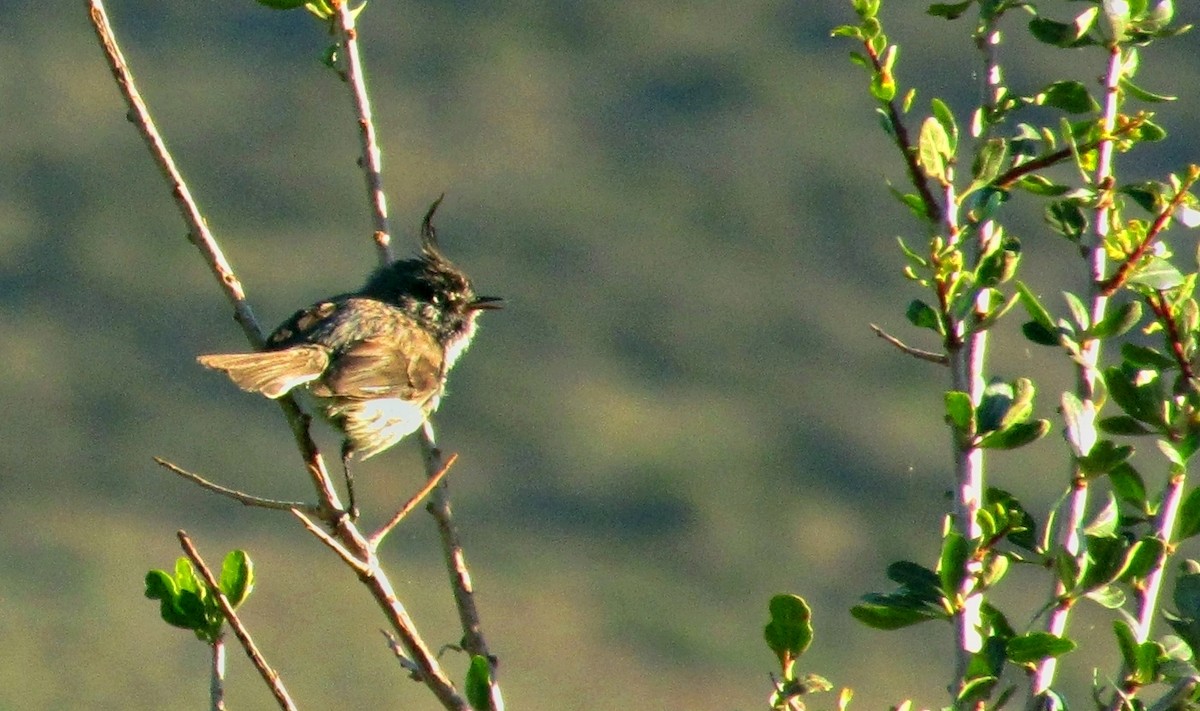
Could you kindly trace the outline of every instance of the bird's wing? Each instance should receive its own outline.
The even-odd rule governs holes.
[[[433,335],[402,314],[392,313],[387,327],[374,329],[374,335],[355,342],[349,347],[334,354],[324,376],[310,386],[316,396],[360,399],[398,398],[420,402],[427,400],[442,387],[444,350]]]
[[[197,360],[206,367],[224,371],[234,383],[244,390],[260,393],[269,398],[275,399],[280,397],[291,389],[319,378],[330,363],[330,350],[318,344],[306,344],[280,350],[251,353],[201,355]]]

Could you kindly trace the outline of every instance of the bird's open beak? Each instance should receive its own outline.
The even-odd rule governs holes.
[[[469,310],[495,310],[503,308],[502,303],[503,299],[500,297],[495,297],[479,296],[469,306]]]

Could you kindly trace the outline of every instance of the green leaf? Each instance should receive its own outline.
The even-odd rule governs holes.
[[[1140,511],[1146,512],[1148,507],[1145,485],[1139,473],[1128,462],[1114,468],[1108,475],[1114,492],[1120,499],[1133,506]]]
[[[1177,449],[1169,442],[1165,440],[1157,440],[1156,444],[1162,453],[1174,467],[1177,470],[1182,470],[1186,468],[1186,461]]]
[[[946,172],[948,159],[952,156],[949,143],[949,137],[940,122],[935,117],[929,117],[922,124],[918,139],[918,163],[928,176],[943,183],[948,180]]]
[[[944,331],[941,319],[937,311],[921,300],[914,299],[908,306],[906,313],[906,318],[915,326],[929,329],[944,335]]]
[[[1028,422],[1019,423],[1005,429],[992,432],[982,437],[977,445],[981,448],[1008,450],[1015,449],[1029,444],[1045,436],[1051,428],[1051,424],[1048,420],[1041,419]]]
[[[935,572],[917,563],[909,561],[897,561],[887,566],[887,577],[903,587],[905,591],[914,595],[921,601],[938,604],[943,598],[940,589],[940,580]]]
[[[871,595],[870,599],[851,608],[851,615],[856,619],[874,629],[887,630],[896,630],[926,621],[945,617],[945,615],[923,606],[916,606],[885,596]]]
[[[1096,443],[1097,436],[1094,423],[1095,417],[1095,407],[1094,402],[1090,400],[1085,403],[1072,393],[1068,391],[1063,393],[1061,400],[1060,409],[1066,425],[1066,437],[1077,457],[1086,457]]]
[[[1045,632],[1032,632],[1009,639],[1006,645],[1006,657],[1015,664],[1032,664],[1047,658],[1058,657],[1074,650],[1077,645],[1072,640]]]
[[[1088,220],[1082,208],[1076,201],[1068,199],[1051,203],[1045,208],[1044,219],[1053,230],[1073,241],[1078,241],[1088,226]]]
[[[1158,681],[1160,661],[1164,658],[1164,648],[1156,642],[1148,641],[1140,644],[1137,649],[1136,659],[1137,663],[1133,668],[1131,674],[1132,679],[1139,685],[1147,685]]]
[[[1088,564],[1077,584],[1077,592],[1091,591],[1113,583],[1123,575],[1128,565],[1128,558],[1131,548],[1124,539],[1113,536],[1085,536],[1088,560]]]
[[[996,378],[985,387],[980,403],[976,409],[976,420],[980,431],[984,432],[1001,429],[1015,407],[1029,408],[1031,398],[1018,404],[1016,387]]]
[[[1170,357],[1152,348],[1127,342],[1121,345],[1121,357],[1131,365],[1154,370],[1164,370],[1175,367],[1175,361]]]
[[[1099,428],[1104,432],[1108,434],[1126,436],[1140,436],[1154,433],[1154,431],[1147,428],[1134,418],[1128,415],[1120,415],[1100,419],[1098,423]]]
[[[174,599],[178,594],[178,589],[172,577],[164,571],[160,570],[152,570],[147,573],[145,580],[145,597],[152,599]]]
[[[974,166],[974,176],[971,183],[961,196],[964,197],[983,187],[992,183],[1006,166],[1008,161],[1008,149],[1007,142],[998,138],[988,139],[980,151]]]
[[[880,0],[852,0],[852,6],[859,17],[864,20],[873,18],[877,15],[880,4]]]
[[[1091,539],[1116,539],[1118,533],[1119,511],[1115,497],[1110,494],[1107,498],[1105,507],[1095,514],[1091,521],[1085,526],[1084,531]]]
[[[1104,381],[1111,398],[1126,414],[1142,422],[1158,429],[1165,427],[1162,410],[1162,404],[1166,397],[1159,373],[1153,370],[1136,368],[1127,363],[1120,366],[1113,366],[1104,370]]]
[[[1084,113],[1099,110],[1099,105],[1090,94],[1085,85],[1077,81],[1059,81],[1050,85],[1035,97],[1036,103],[1061,109],[1070,113]]]
[[[949,598],[954,599],[958,594],[958,589],[966,573],[965,565],[970,552],[970,544],[962,535],[951,530],[945,535],[937,571],[943,592]]]
[[[1126,77],[1122,76],[1119,81],[1120,88],[1131,96],[1142,101],[1149,103],[1158,103],[1174,101],[1179,97],[1170,95],[1156,94],[1139,87]]]
[[[1035,195],[1051,197],[1058,197],[1070,191],[1068,186],[1055,183],[1040,175],[1029,174],[1021,177],[1013,184],[1014,187],[1022,189]]]
[[[1056,325],[1050,313],[1041,303],[1037,297],[1023,282],[1017,281],[1016,286],[1022,304],[1031,318],[1038,324],[1050,332],[1056,331]]]
[[[488,659],[481,655],[473,655],[466,675],[465,692],[471,707],[477,711],[488,711],[491,707],[491,669]]]
[[[779,594],[772,597],[769,603],[770,619],[764,630],[764,637],[768,645],[784,665],[804,654],[812,642],[811,610],[803,598],[792,594]]]
[[[1184,275],[1164,258],[1154,257],[1146,265],[1135,269],[1132,276],[1128,279],[1128,283],[1144,286],[1156,290],[1168,290],[1180,285],[1184,282]]]
[[[204,602],[194,591],[186,590],[181,590],[175,601],[175,606],[185,623],[184,627],[198,632],[206,627],[207,621],[207,607]]]
[[[176,562],[174,579],[177,586],[181,591],[190,591],[202,595],[207,594],[207,588],[200,580],[190,560],[185,557],[179,557]]]
[[[1139,141],[1155,142],[1163,140],[1167,135],[1166,130],[1149,120],[1145,120],[1138,127],[1134,136]]]
[[[1127,332],[1140,321],[1142,314],[1141,302],[1135,301],[1129,301],[1109,313],[1089,330],[1090,335],[1099,339],[1105,339],[1120,336]]]
[[[962,433],[971,432],[974,409],[968,394],[960,391],[947,391],[944,396],[947,421]]]
[[[1176,539],[1180,541],[1190,538],[1200,533],[1200,489],[1193,489],[1184,499],[1180,506],[1176,532]]]
[[[180,592],[173,578],[163,570],[152,570],[147,573],[145,580],[145,596],[150,599],[156,599],[160,601],[160,616],[167,623],[173,626],[188,629],[193,629],[192,620],[179,606],[179,596]]]
[[[1010,565],[1010,559],[1005,555],[989,554],[986,558],[982,569],[978,577],[978,589],[983,590],[987,590],[992,588],[1001,581],[1007,573]]]
[[[1114,632],[1116,636],[1118,645],[1123,661],[1125,667],[1131,669],[1137,665],[1138,643],[1135,635],[1130,625],[1123,620],[1118,619],[1113,622]]]
[[[995,686],[998,682],[998,678],[991,676],[982,676],[968,680],[959,691],[955,700],[955,708],[969,708],[980,704],[990,696]]]
[[[836,37],[847,37],[855,39],[863,39],[863,34],[860,27],[851,25],[842,25],[834,28],[831,32],[831,36]]]
[[[1007,519],[1008,534],[1007,539],[1015,545],[1030,551],[1037,551],[1037,524],[1033,517],[1025,510],[1019,500],[1009,492],[995,487],[988,487],[985,491],[984,502],[987,507],[997,507],[1003,510]]]
[[[288,10],[302,7],[310,0],[257,0],[258,3],[269,8],[277,10]]]
[[[935,3],[929,6],[927,10],[928,15],[942,17],[948,20],[954,20],[961,16],[972,4],[974,0],[965,0],[964,2],[954,3]]]
[[[1122,608],[1127,600],[1127,597],[1121,588],[1114,585],[1108,585],[1089,591],[1084,594],[1085,597],[1106,609],[1115,610]]]
[[[959,131],[953,113],[949,108],[941,99],[933,98],[931,101],[931,109],[933,116],[941,126],[948,139],[947,143],[948,149],[946,156],[952,156],[957,150]]]
[[[1185,618],[1200,620],[1200,574],[1194,573],[1181,574],[1177,580],[1173,595],[1173,600],[1178,613]]]
[[[1020,261],[1021,249],[1020,242],[1012,238],[1004,241],[1003,246],[986,255],[982,258],[976,271],[976,279],[978,284],[985,287],[992,287],[1010,280],[1015,274]],[[1019,296],[1015,294],[1004,304],[1003,311],[1007,311]]]
[[[1035,17],[1029,24],[1029,30],[1036,39],[1042,42],[1063,48],[1081,47],[1097,43],[1086,35],[1095,21],[1097,8],[1093,7],[1083,13],[1071,24],[1057,22],[1041,17]]]
[[[1091,476],[1107,474],[1132,456],[1134,447],[1126,445],[1118,445],[1110,440],[1100,440],[1088,454],[1079,459],[1080,466],[1084,474]]]
[[[1161,567],[1167,553],[1166,544],[1159,538],[1151,536],[1142,539],[1135,543],[1128,556],[1128,563],[1122,579],[1126,581],[1143,580],[1153,571]]]
[[[1081,301],[1078,296],[1070,292],[1064,291],[1062,294],[1068,306],[1072,319],[1078,330],[1086,330],[1090,325],[1090,315],[1088,310]]]
[[[871,80],[870,86],[870,90],[873,96],[878,100],[882,102],[888,102],[894,99],[897,89],[894,78],[890,71],[885,70],[874,73]]]
[[[242,604],[253,588],[253,567],[247,553],[241,550],[233,550],[225,557],[219,582],[221,590],[235,609]]]
[[[1060,344],[1060,338],[1058,332],[1046,329],[1042,324],[1033,321],[1022,324],[1022,332],[1025,337],[1032,342],[1039,345],[1050,346],[1056,346]]]

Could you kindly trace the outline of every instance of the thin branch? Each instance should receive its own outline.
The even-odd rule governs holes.
[[[218,245],[175,164],[137,88],[127,63],[116,40],[101,0],[86,0],[90,20],[120,91],[129,109],[129,118],[143,137],[153,158],[167,180],[182,217],[189,228],[189,239],[197,246],[235,310],[235,319],[254,348],[261,348],[264,342],[262,331],[246,298],[244,289]],[[288,422],[320,499],[326,510],[323,517],[332,521],[340,514],[341,505],[318,448],[308,432],[308,420],[289,394],[277,400]]]
[[[1155,315],[1163,326],[1165,340],[1181,372],[1184,381],[1192,387],[1196,376],[1192,363],[1187,354],[1184,342],[1187,336],[1180,331],[1180,326],[1177,320],[1171,312],[1171,307],[1163,291],[1159,290],[1156,294],[1147,297],[1146,301]]]
[[[907,128],[903,121],[894,98],[882,103],[892,129],[891,134],[904,159],[910,181],[920,196],[930,222],[937,223],[942,219],[942,210],[930,187],[928,179],[918,163],[916,150],[909,136]],[[865,51],[871,62],[876,73],[881,73],[885,70],[882,60],[868,40],[864,45]]]
[[[1160,511],[1154,521],[1154,533],[1160,540],[1169,546],[1178,519],[1186,478],[1184,470],[1171,475],[1164,490]],[[1135,636],[1139,643],[1147,641],[1150,637],[1153,619],[1158,609],[1158,599],[1166,570],[1161,563],[1148,573],[1138,599],[1137,612],[1137,624],[1134,630]]]
[[[409,672],[412,677],[416,680],[420,680],[420,671],[413,661],[407,657],[403,648],[395,636],[386,630],[380,630],[387,641],[389,648],[396,657],[402,667]]]
[[[420,671],[419,676],[446,709],[468,711],[471,707],[458,692],[420,636],[365,539],[342,509],[322,457],[308,431],[308,418],[289,395],[279,401],[318,494],[320,518],[332,527],[337,540],[320,528],[299,508],[290,509],[309,529],[351,565],[381,608]],[[262,333],[251,313],[240,284],[217,247],[164,145],[139,95],[112,32],[100,0],[86,0],[91,20],[117,82],[130,108],[130,117],[144,137],[153,156],[167,177],[185,220],[190,227],[193,240],[199,247],[236,307],[237,319],[253,346],[260,347],[263,342]],[[347,29],[343,39],[348,58],[354,56],[351,82],[365,93],[357,60],[352,18],[343,17],[338,22]],[[375,240],[385,260],[389,238],[386,229],[379,229]],[[379,161],[371,159],[373,138],[368,145],[366,162],[377,172]],[[361,125],[365,135],[374,136],[367,111]],[[378,209],[375,214],[386,218],[386,210]]]
[[[1121,52],[1119,46],[1110,47],[1105,76],[1105,93],[1101,119],[1101,138],[1096,146],[1097,161],[1093,183],[1105,190],[1112,190],[1115,125],[1119,106],[1119,83],[1121,76]],[[1112,208],[1111,196],[1102,196],[1096,208],[1090,245],[1086,245],[1089,274],[1090,319],[1092,323],[1098,323],[1105,317],[1110,293],[1099,285],[1108,266],[1104,243],[1109,231]],[[1057,536],[1058,545],[1071,557],[1083,555],[1079,534],[1084,522],[1089,496],[1089,479],[1077,460],[1072,465],[1070,488],[1067,494]],[[1081,343],[1077,361],[1075,396],[1082,402],[1095,407],[1101,349],[1099,339],[1088,337]],[[1031,678],[1027,708],[1031,711],[1052,707],[1048,693],[1054,682],[1058,662],[1055,657],[1047,657],[1038,663]],[[1064,636],[1074,602],[1064,581],[1056,578],[1050,596],[1054,602],[1046,622],[1046,632],[1056,636]]]
[[[370,573],[370,569],[367,564],[319,526],[300,509],[292,509],[292,513],[296,516],[307,529],[361,575]]]
[[[347,545],[332,537],[302,512],[294,509],[292,512],[310,532],[340,556],[355,572],[384,612],[408,654],[412,665],[411,674],[414,679],[425,684],[446,708],[458,711],[469,711],[471,707],[458,693],[453,683],[445,674],[436,657],[424,642],[411,618],[396,595],[388,577],[380,566],[376,555],[354,525],[345,517],[339,520],[338,533]],[[348,545],[353,545],[355,552],[351,552]]]
[[[410,498],[385,525],[367,538],[368,543],[374,550],[385,536],[424,499],[442,480],[449,472],[453,465],[457,461],[458,455],[453,453],[447,460],[444,466],[433,476],[429,478],[419,491]]]
[[[1105,296],[1110,296],[1127,281],[1132,270],[1153,247],[1173,216],[1189,195],[1189,191],[1200,177],[1200,166],[1192,165],[1177,191],[1158,214],[1150,226],[1144,239],[1128,257],[1123,260],[1111,277],[1104,280],[1100,285],[1100,291]]]
[[[253,345],[260,347],[263,342],[262,332],[247,300],[242,286],[215,240],[153,121],[138,91],[129,68],[115,38],[101,0],[88,0],[87,4],[92,24],[114,77],[129,108],[129,117],[149,147],[151,154],[170,186],[173,197],[189,229],[189,238],[205,256],[207,262],[235,309],[236,319]]]
[[[302,502],[293,502],[263,498],[247,494],[243,492],[225,487],[186,470],[171,462],[156,456],[153,460],[161,466],[185,479],[194,483],[205,489],[234,500],[247,506],[279,510],[286,510],[299,509],[313,515],[319,515],[320,507]]]
[[[497,711],[504,708],[497,681],[495,657],[490,654],[483,632],[481,620],[475,600],[473,587],[459,535],[453,520],[453,514],[444,481],[434,489],[426,508],[435,520],[441,539],[445,561],[463,633],[462,646],[472,656],[478,655],[488,659],[491,667],[491,707]],[[427,419],[420,431],[420,442],[427,475],[431,477],[443,468],[441,452],[436,445],[436,436],[431,422]]]
[[[915,358],[944,366],[948,365],[949,360],[945,354],[928,351],[909,346],[897,338],[889,334],[876,324],[869,324],[869,326],[876,335],[901,351]]]
[[[336,0],[333,4],[336,10],[335,27],[343,48],[345,60],[345,70],[342,76],[350,87],[358,123],[362,152],[359,162],[364,174],[374,230],[373,237],[380,263],[385,265],[393,261],[387,203],[382,180],[382,155],[378,145],[358,45],[355,15],[357,11],[349,8],[349,0]]]
[[[211,645],[211,652],[212,660],[210,666],[211,673],[210,682],[210,708],[214,711],[227,711],[224,695],[226,662],[226,647],[224,633],[219,633]]]
[[[292,711],[296,709],[278,673],[271,668],[253,641],[248,631],[240,620],[228,599],[222,591],[218,581],[199,554],[185,531],[179,530],[177,536],[185,553],[202,575],[211,592],[215,594],[217,601],[231,628],[251,661],[271,690],[280,708]]]
[[[1051,167],[1071,158],[1077,153],[1084,153],[1097,149],[1107,141],[1130,133],[1144,125],[1149,118],[1145,115],[1139,115],[1130,118],[1119,127],[1115,127],[1101,139],[1081,144],[1074,149],[1069,146],[1029,160],[1014,166],[996,178],[993,184],[997,189],[1008,190],[1020,179],[1039,170]]]

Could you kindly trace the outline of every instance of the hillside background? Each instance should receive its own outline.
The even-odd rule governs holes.
[[[944,373],[891,351],[867,329],[872,321],[930,348],[906,327],[902,307],[914,293],[901,275],[894,237],[918,229],[886,191],[904,175],[873,114],[863,75],[828,30],[852,17],[847,1],[376,0],[359,20],[398,252],[411,250],[424,208],[445,191],[439,222],[444,250],[507,308],[486,316],[472,351],[457,368],[437,421],[443,446],[462,455],[450,485],[509,709],[762,709],[774,660],[760,640],[770,594],[797,591],[814,605],[817,639],[805,667],[857,690],[856,707],[872,710],[908,697],[941,706],[949,671],[935,663],[950,631],[941,625],[888,634],[863,629],[846,612],[864,591],[887,588],[883,567],[893,559],[933,560],[950,464],[940,412]],[[152,464],[154,454],[259,495],[306,498],[309,488],[276,407],[194,364],[195,355],[245,346],[113,87],[80,2],[23,4],[0,24],[0,405],[0,710],[203,708],[207,691],[205,647],[163,624],[142,594],[144,573],[179,556],[174,531],[187,528],[211,561],[232,547],[248,548],[258,565],[258,588],[244,615],[303,709],[435,708],[388,656],[373,607],[347,570],[286,515],[242,508],[183,483]],[[274,13],[245,0],[199,3],[112,0],[108,9],[146,99],[265,325],[318,298],[356,287],[374,264],[349,98],[317,58],[330,39],[305,12]],[[963,125],[977,87],[967,21],[948,23],[893,0],[883,16],[901,52],[900,80],[947,98]],[[1200,36],[1192,34],[1143,52],[1142,86],[1186,100],[1155,107],[1171,141],[1123,164],[1127,180],[1200,162]],[[432,644],[458,639],[432,523],[421,513],[393,533],[384,553],[403,597]],[[1007,25],[1009,84],[1026,92],[1067,74],[1090,83],[1102,71],[1099,51],[1064,53],[1031,43],[1014,12]],[[404,443],[356,470],[366,520],[380,520],[415,489],[422,475],[415,445]],[[991,480],[1044,510],[1066,471],[1057,437],[995,461]],[[1017,224],[1036,289],[1053,296],[1079,272],[1075,253],[1040,227],[1040,206],[1027,200]],[[1011,337],[995,358],[997,372],[1040,379],[1039,415],[1052,418],[1063,363]],[[271,708],[271,699],[238,650],[230,650],[233,708]],[[1063,672],[1082,689],[1099,660],[1066,658]],[[1106,634],[1109,616],[1084,609],[1072,625]],[[1029,620],[1030,601],[1012,596],[1014,622]],[[1027,574],[1030,599],[1044,595],[1044,579]],[[1195,3],[1179,2],[1182,17],[1200,21]]]

